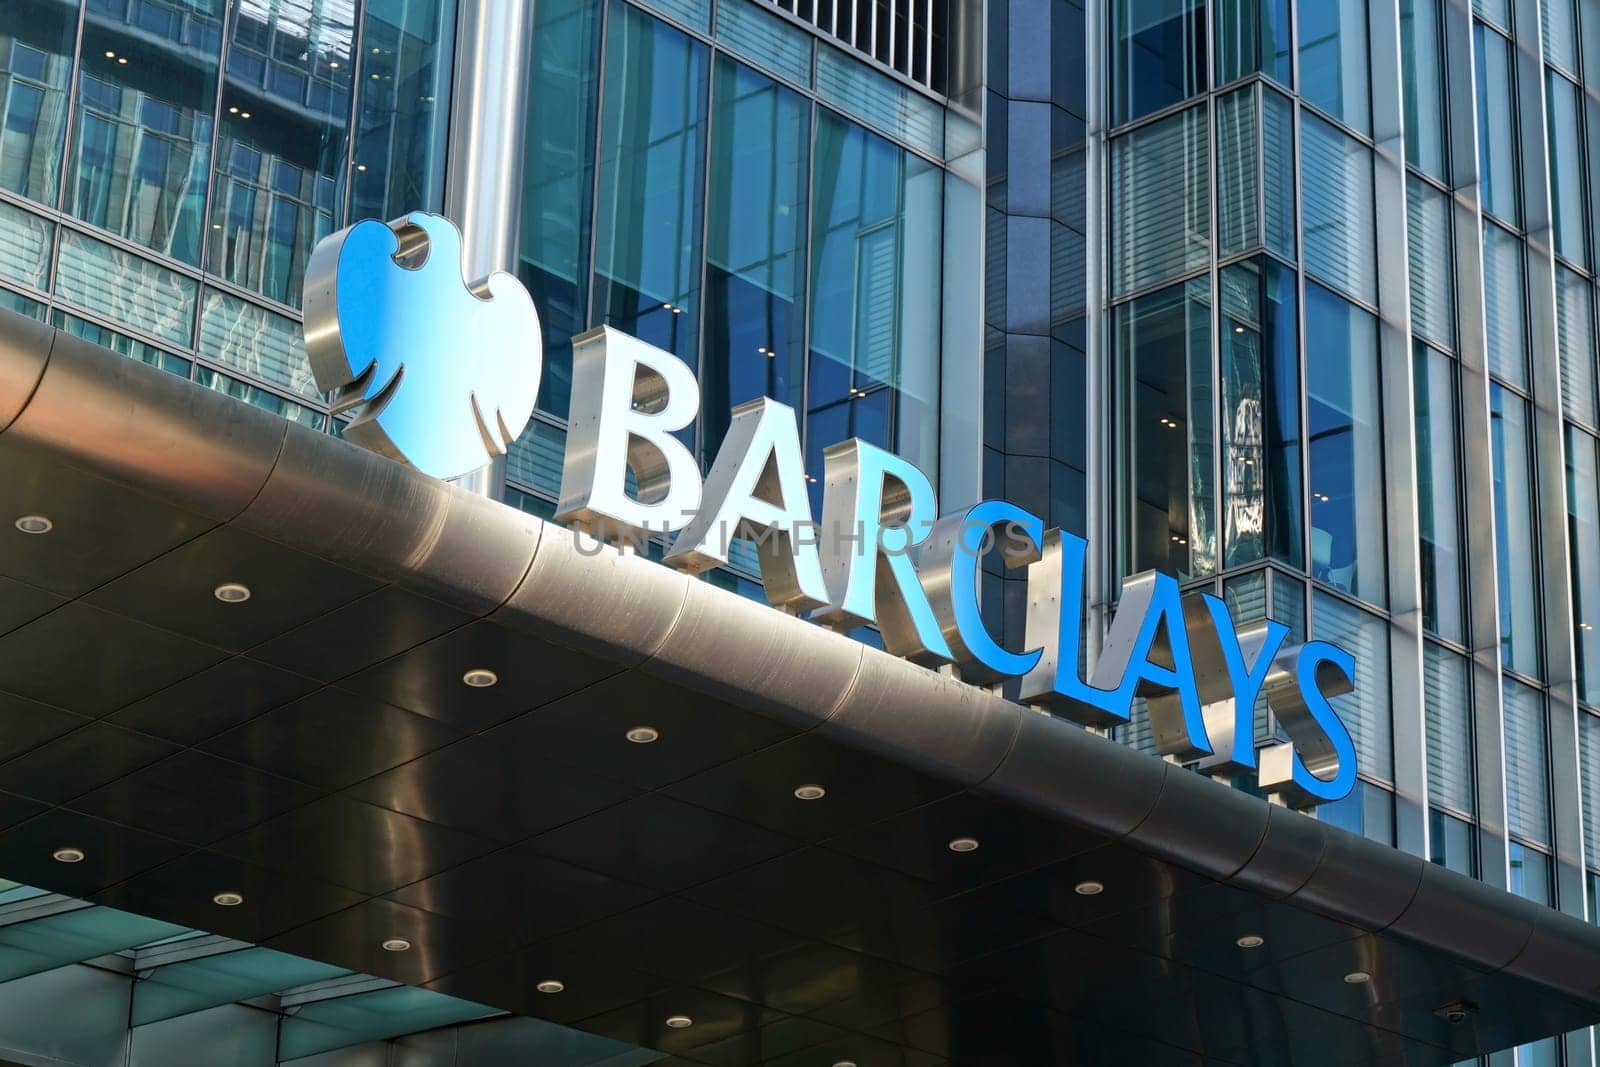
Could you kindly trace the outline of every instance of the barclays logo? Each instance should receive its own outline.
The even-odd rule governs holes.
[[[345,432],[347,439],[442,480],[468,474],[504,452],[523,432],[534,408],[541,377],[543,344],[539,319],[528,292],[513,275],[497,271],[473,287],[463,278],[460,234],[452,223],[439,215],[413,213],[393,223],[365,220],[321,241],[309,261],[304,293],[305,342],[317,387],[333,395],[333,411],[355,413]]]

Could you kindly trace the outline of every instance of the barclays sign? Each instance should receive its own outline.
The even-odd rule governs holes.
[[[1288,627],[1269,620],[1239,626],[1221,598],[1182,591],[1170,575],[1151,572],[1127,578],[1100,655],[1086,678],[1080,669],[1086,542],[1007,502],[993,499],[942,517],[928,476],[906,460],[859,438],[826,448],[822,522],[811,513],[796,413],[768,397],[740,405],[708,475],[675,435],[699,416],[700,392],[694,372],[676,356],[608,326],[574,338],[571,410],[557,519],[599,540],[631,544],[655,535],[670,537],[665,563],[694,574],[725,563],[735,538],[754,541],[767,600],[777,608],[839,630],[875,623],[888,651],[983,684],[1017,678],[1020,700],[1098,729],[1129,721],[1137,698],[1145,700],[1157,752],[1217,773],[1255,773],[1261,789],[1299,807],[1348,796],[1356,779],[1355,745],[1329,700],[1353,689],[1355,658],[1327,641],[1287,644]],[[544,353],[538,316],[524,287],[502,271],[469,288],[462,276],[459,233],[440,216],[416,213],[389,224],[367,220],[322,240],[310,260],[304,301],[307,348],[318,385],[333,395],[334,409],[354,413],[346,438],[441,479],[469,473],[508,448],[532,416]],[[1027,574],[1026,652],[1008,650],[984,627],[978,597],[981,560],[991,550]],[[1256,748],[1253,709],[1263,697],[1289,735],[1289,743]]]

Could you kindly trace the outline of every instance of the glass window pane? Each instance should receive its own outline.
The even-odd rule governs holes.
[[[1497,24],[1502,27],[1509,27],[1510,19],[1510,0],[1472,0],[1472,6],[1474,13]]]
[[[1547,109],[1555,251],[1573,263],[1587,267],[1589,260],[1587,219],[1585,214],[1581,89],[1555,72],[1547,72]]]
[[[1376,240],[1371,150],[1325,122],[1306,113],[1302,123],[1305,265],[1308,272],[1353,297],[1376,304]]]
[[[6,24],[0,28],[0,187],[53,207],[56,203],[66,126],[67,93],[75,42],[78,4],[52,0],[8,0]]]
[[[565,452],[566,432],[537,419],[530,421],[528,429],[507,451],[506,476],[519,484],[541,491],[553,497],[559,494]]]
[[[208,288],[202,312],[199,350],[201,355],[239,370],[264,381],[311,398],[320,398],[305,351],[302,332],[298,323],[226,294]]]
[[[1445,179],[1446,138],[1441,35],[1440,0],[1400,0],[1400,14],[1405,145],[1407,162],[1438,178]]]
[[[1303,99],[1362,133],[1368,132],[1370,123],[1367,48],[1368,29],[1365,0],[1321,0],[1299,5],[1300,88]]]
[[[1111,0],[1112,64],[1112,112],[1114,124],[1122,124],[1200,93],[1207,85],[1205,7],[1203,0]]]
[[[354,148],[355,173],[351,175],[351,218],[393,219],[413,210],[441,211],[456,6],[454,0],[367,0],[362,19],[362,49],[356,136]]]
[[[1259,71],[1287,86],[1292,85],[1291,40],[1291,25],[1288,0],[1219,0],[1217,7],[1217,32],[1216,49],[1219,84],[1225,84]]]
[[[238,6],[224,77],[224,94],[208,243],[207,269],[212,273],[293,306],[300,305],[306,259],[317,242],[342,222],[354,32],[353,0],[314,0],[302,5],[265,8],[252,3]]]
[[[54,224],[39,216],[7,203],[0,202],[0,278],[45,290],[49,288],[49,273]]]
[[[1476,863],[1473,828],[1470,823],[1436,810],[1430,810],[1430,861],[1457,873],[1472,877],[1476,876]]]
[[[1302,475],[1295,273],[1272,260],[1262,259],[1229,267],[1221,274],[1222,420],[1221,424],[1225,565],[1231,567],[1270,555],[1298,569],[1302,558]]]
[[[182,377],[189,377],[191,365],[190,361],[143,342],[76,316],[57,310],[52,317],[52,324],[67,333]]]
[[[1596,439],[1572,427],[1567,428],[1567,484],[1568,519],[1573,571],[1573,607],[1579,700],[1600,707],[1600,466],[1596,463]]]
[[[823,46],[817,57],[816,89],[819,97],[882,132],[936,157],[945,155],[946,112],[935,102],[883,74],[840,49]]]
[[[810,85],[813,39],[802,30],[783,20],[758,0],[717,0],[716,37],[739,54],[740,58],[801,85]]]
[[[1549,789],[1546,710],[1543,695],[1540,691],[1507,677],[1503,683],[1504,723],[1506,750],[1506,777],[1508,830],[1514,835],[1534,844],[1548,845],[1550,840],[1549,819]]]
[[[66,209],[79,218],[190,264],[200,262],[221,34],[210,4],[179,3],[169,19],[140,19],[143,5],[129,5],[84,22],[72,158]]]
[[[1408,256],[1410,283],[1412,326],[1414,333],[1448,349],[1454,349],[1455,306],[1452,280],[1454,262],[1451,249],[1451,201],[1449,196],[1411,174],[1407,176]]]
[[[708,59],[706,47],[629,5],[614,1],[609,18],[599,163],[600,173],[595,242],[595,317],[695,364],[698,338],[705,119]]]
[[[942,170],[841,118],[820,110],[815,137],[812,185],[810,362],[808,386],[808,468],[820,473],[822,448],[853,436],[896,451],[917,463],[936,481],[943,185]]]
[[[652,8],[666,17],[703,33],[709,32],[711,20],[711,0],[643,0],[644,5]]]
[[[0,307],[42,322],[46,317],[47,307],[45,303],[4,288],[0,286]]]
[[[1413,363],[1423,627],[1455,641],[1465,641],[1464,559],[1459,501],[1459,444],[1457,387],[1455,363],[1442,354],[1417,343]]]
[[[1600,864],[1600,716],[1585,712],[1578,715],[1580,760],[1579,777],[1582,787],[1582,801],[1585,854],[1590,867]],[[1592,891],[1595,885],[1591,882],[1590,910],[1596,908],[1597,900]]]
[[[197,366],[194,373],[194,380],[199,384],[313,429],[322,429],[323,416],[314,410],[292,402],[269,390],[236,379],[204,366]]]
[[[1137,130],[1111,142],[1111,184],[1113,288],[1116,293],[1129,292],[1204,266],[1209,256],[1210,207],[1205,109],[1196,108]]]
[[[1593,291],[1591,283],[1584,277],[1559,263],[1556,267],[1556,329],[1561,378],[1563,409],[1567,416],[1592,427],[1597,425],[1596,397],[1595,340],[1593,321]]]
[[[1219,255],[1226,256],[1254,249],[1260,245],[1260,222],[1258,212],[1258,172],[1260,167],[1254,90],[1246,88],[1222,97],[1217,101],[1218,213],[1218,231]]]
[[[1297,209],[1295,191],[1294,129],[1293,106],[1287,98],[1275,91],[1266,88],[1263,92],[1263,139],[1266,239],[1266,247],[1289,261],[1297,260],[1296,247]]]
[[[1491,373],[1509,383],[1524,388],[1527,383],[1527,363],[1523,245],[1519,238],[1500,227],[1486,223],[1483,228],[1483,257],[1484,271],[1487,363]]]
[[[56,283],[56,297],[157,338],[168,340],[185,347],[191,345],[198,284],[189,278],[73,231],[63,230]]]
[[[1155,568],[1185,578],[1212,573],[1215,568],[1215,529],[1213,520],[1211,326],[1208,286],[1203,279],[1137,299],[1114,310],[1115,367],[1119,367],[1122,423],[1119,435],[1119,496],[1126,504],[1122,562],[1124,574]]]
[[[1318,286],[1306,285],[1307,399],[1309,462],[1311,573],[1318,579],[1374,603],[1385,603],[1385,524],[1381,488],[1384,484],[1377,349],[1377,324],[1372,316]]]
[[[563,417],[568,414],[571,382],[571,338],[587,329],[593,158],[598,85],[601,4],[589,0],[542,0],[534,6],[533,61],[527,96],[527,124],[518,273],[538,308],[546,351],[539,401],[540,408]]]
[[[1545,56],[1550,63],[1572,73],[1577,72],[1578,38],[1577,17],[1572,0],[1541,0],[1541,34]]]
[[[1527,401],[1491,381],[1490,396],[1497,562],[1502,662],[1510,668],[1537,678],[1543,674],[1535,567],[1537,559],[1529,459],[1531,430]]]
[[[1362,773],[1386,781],[1392,780],[1393,766],[1389,679],[1389,626],[1387,621],[1326,593],[1316,592],[1313,597],[1312,638],[1331,642],[1350,652],[1356,659],[1356,675],[1353,692],[1332,699],[1331,704],[1352,735],[1358,756],[1358,767]]]
[[[1518,185],[1514,101],[1514,73],[1511,44],[1506,38],[1480,24],[1474,24],[1476,62],[1480,197],[1485,210],[1514,225],[1521,224],[1520,199]]]
[[[765,395],[799,409],[804,371],[804,332],[803,267],[810,106],[797,94],[721,56],[716,63],[706,274],[707,294],[705,364],[702,378],[705,458],[708,464],[723,439],[732,407]]]
[[[1429,642],[1423,642],[1423,654],[1429,801],[1469,817],[1475,813],[1475,774],[1472,737],[1471,664],[1467,658]]]

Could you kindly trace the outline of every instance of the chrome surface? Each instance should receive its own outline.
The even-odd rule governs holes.
[[[65,517],[48,537],[0,532],[0,877],[662,1051],[676,1064],[1033,1063],[1447,1064],[1600,1020],[1600,930],[1129,748],[638,557],[595,545],[337,440],[301,431],[111,353],[44,335],[0,314],[0,337],[24,352],[0,371],[0,395],[13,395],[55,344],[33,402],[0,438],[0,473],[29,472],[27,511]],[[224,579],[251,586],[248,603],[221,605],[211,592]],[[1459,999],[1482,1009],[1454,1026],[1433,1009]],[[119,376],[123,406],[102,413],[104,381]],[[494,670],[495,687],[463,685],[467,669]],[[629,745],[625,731],[647,724],[657,742]],[[49,858],[65,844],[83,850],[79,864]],[[824,799],[796,800],[801,784],[822,785]],[[236,908],[212,903],[222,889],[244,896]],[[201,450],[224,427],[231,448]]]

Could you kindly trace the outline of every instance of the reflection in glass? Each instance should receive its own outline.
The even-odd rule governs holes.
[[[1408,260],[1413,333],[1452,350],[1455,342],[1454,262],[1451,252],[1451,201],[1449,195],[1409,173],[1406,178]]]
[[[936,483],[943,174],[938,168],[843,119],[820,110],[815,134],[810,279],[812,305],[806,442],[809,470],[820,476],[822,449],[853,435],[897,451],[922,467]]]
[[[217,290],[206,290],[201,316],[199,350],[202,355],[274,385],[313,398],[320,398],[305,351],[302,331],[297,322]]]
[[[1585,211],[1581,89],[1554,71],[1546,71],[1546,95],[1554,239],[1556,253],[1577,265],[1587,267],[1589,262],[1588,232]]]
[[[1315,816],[1318,820],[1390,846],[1394,844],[1394,796],[1388,790],[1366,781],[1358,781],[1352,793],[1342,800],[1321,805],[1315,809]]]
[[[1111,238],[1113,290],[1124,294],[1206,265],[1209,252],[1210,217],[1209,172],[1205,108],[1193,108],[1111,141]]]
[[[1511,44],[1505,37],[1475,21],[1474,26],[1480,197],[1483,209],[1514,225],[1521,224],[1514,110],[1514,75]]]
[[[1350,652],[1357,661],[1353,692],[1332,698],[1332,708],[1349,729],[1356,748],[1359,770],[1365,775],[1391,782],[1393,774],[1393,742],[1390,685],[1389,621],[1369,613],[1332,594],[1316,590],[1312,602],[1311,637],[1328,641]],[[1407,713],[1417,714],[1414,705]]]
[[[1553,906],[1549,870],[1549,857],[1544,853],[1513,840],[1508,843],[1510,874],[1510,892],[1546,906]],[[1545,1062],[1553,1065],[1554,1059]]]
[[[55,289],[57,298],[154,337],[187,347],[192,343],[198,286],[192,279],[69,229],[62,229]]]
[[[1294,109],[1288,98],[1273,90],[1264,89],[1262,95],[1262,123],[1265,231],[1266,247],[1290,262],[1295,260],[1297,246],[1296,165],[1294,155]]]
[[[1291,45],[1291,24],[1288,0],[1218,0],[1216,49],[1219,84],[1225,84],[1259,71],[1288,87],[1292,86]]]
[[[1440,0],[1400,0],[1400,24],[1402,49],[1404,128],[1406,161],[1434,177],[1445,179],[1444,78],[1442,56]]]
[[[317,242],[340,224],[352,71],[354,0],[311,0],[308,4],[285,7],[256,0],[244,0],[236,7],[225,72],[207,265],[210,272],[294,307],[300,305],[306,259]]]
[[[1379,605],[1386,599],[1383,487],[1384,483],[1377,356],[1377,326],[1373,317],[1319,286],[1308,284],[1306,288],[1307,388],[1311,569],[1313,577]]]
[[[187,263],[199,264],[209,170],[221,29],[218,5],[202,0],[95,0],[85,21],[77,88],[72,157],[66,209],[83,220]]]
[[[595,239],[595,316],[693,364],[696,360],[698,334],[705,120],[708,60],[706,48],[656,19],[614,0],[608,22],[599,164],[599,195]]]
[[[1207,281],[1200,279],[1137,299],[1114,310],[1114,364],[1120,375],[1117,497],[1124,502],[1124,530],[1121,541],[1123,575],[1156,568],[1184,579],[1213,573],[1216,563],[1212,453],[1214,404],[1210,356],[1211,310]]]
[[[456,6],[454,0],[366,0],[362,20],[357,116],[354,150],[355,172],[350,175],[352,219],[394,219],[413,210],[441,211]]]
[[[69,0],[8,0],[4,25],[0,27],[0,187],[50,206],[56,203],[66,126],[67,95],[76,35],[78,4]]]
[[[1476,873],[1476,861],[1474,844],[1475,836],[1472,825],[1460,819],[1435,809],[1430,811],[1429,835],[1430,861],[1460,874],[1473,878]]]
[[[1413,366],[1423,627],[1451,640],[1464,641],[1464,623],[1463,554],[1458,493],[1458,408],[1455,366],[1451,359],[1419,343],[1414,346]]]
[[[44,302],[30,298],[19,293],[0,287],[0,307],[42,322],[46,316],[47,306]]]
[[[51,318],[52,325],[70,334],[183,378],[189,377],[191,361],[79,317],[57,310]]]
[[[7,203],[0,203],[0,279],[17,282],[41,290],[48,289],[54,225],[40,216]]]
[[[193,379],[199,384],[313,429],[321,429],[323,417],[320,413],[289,401],[269,391],[233,378],[203,366],[196,366]]]
[[[1203,0],[1112,0],[1112,111],[1114,124],[1124,123],[1197,94],[1207,87],[1206,9]]]
[[[1369,93],[1370,76],[1367,64],[1367,17],[1365,0],[1321,0],[1299,5],[1299,26],[1300,86],[1303,99],[1360,132],[1369,132]]]
[[[1569,425],[1567,429],[1567,478],[1568,526],[1572,557],[1574,634],[1577,657],[1578,697],[1585,702],[1600,707],[1600,467],[1596,461],[1596,441],[1587,434]]]
[[[1490,383],[1490,402],[1496,542],[1502,662],[1507,667],[1537,678],[1543,673],[1535,566],[1537,561],[1530,469],[1530,424],[1527,401],[1494,382]]]
[[[1302,112],[1304,256],[1306,271],[1354,298],[1376,304],[1376,231],[1372,157],[1370,148],[1324,121]]]
[[[597,103],[599,30],[601,5],[590,0],[542,0],[534,6],[533,56],[527,98],[527,123],[518,272],[539,312],[546,351],[538,406],[563,417],[568,414],[571,378],[571,338],[586,329],[595,113]]]
[[[707,261],[706,362],[702,377],[705,458],[708,464],[725,434],[731,407],[767,395],[799,409],[804,368],[803,254],[805,237],[806,161],[810,109],[798,95],[724,57],[718,57],[714,85]]]
[[[1491,373],[1507,382],[1524,388],[1527,383],[1527,347],[1525,322],[1523,245],[1521,239],[1502,228],[1486,221],[1483,227],[1483,258],[1487,362]]]
[[[1255,92],[1247,87],[1219,98],[1216,103],[1218,188],[1217,206],[1219,256],[1225,257],[1259,247],[1261,242],[1258,209],[1258,179],[1260,163]]]
[[[1562,264],[1556,264],[1556,331],[1563,409],[1567,416],[1592,427],[1600,423],[1600,414],[1596,407],[1595,335],[1593,320],[1593,288],[1588,279]]]
[[[1585,851],[1587,855],[1600,855],[1600,716],[1585,710],[1578,715],[1579,776]],[[1597,876],[1591,871],[1589,905],[1591,922],[1600,921],[1596,915],[1600,910],[1600,894],[1596,893]]]
[[[1429,802],[1469,816],[1476,812],[1474,751],[1472,735],[1471,664],[1467,658],[1431,642],[1424,642],[1422,650]]]
[[[1228,568],[1270,555],[1298,569],[1302,559],[1302,486],[1295,272],[1267,258],[1228,267],[1221,274],[1222,421],[1221,425],[1224,563]]]

